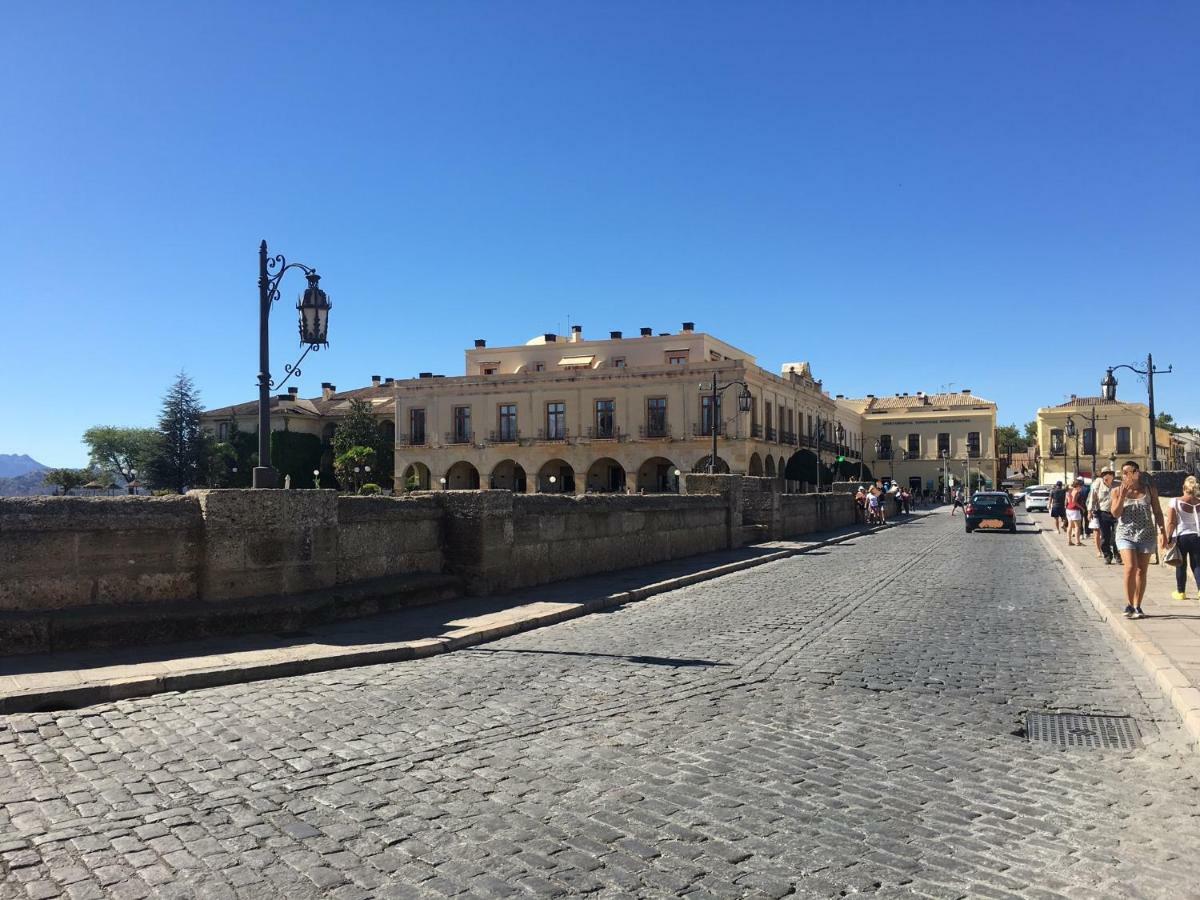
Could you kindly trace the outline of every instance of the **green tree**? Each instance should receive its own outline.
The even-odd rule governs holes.
[[[134,472],[145,474],[158,451],[161,436],[156,429],[109,426],[93,426],[84,432],[83,441],[88,447],[92,464],[103,472],[128,482],[135,479]]]
[[[1035,420],[1026,423],[1024,427],[1024,440],[1026,449],[1037,444],[1038,438],[1038,434],[1037,421]]]
[[[1161,412],[1156,415],[1156,423],[1157,427],[1165,429],[1172,432],[1176,432],[1182,430],[1180,425],[1175,421],[1170,413]]]
[[[73,489],[84,485],[90,482],[96,477],[96,473],[90,469],[57,468],[49,470],[44,473],[43,479],[46,484],[57,487],[60,493],[65,496]]]
[[[354,446],[335,458],[335,471],[342,485],[352,491],[357,491],[363,482],[368,480],[374,475],[374,471],[367,473],[366,466],[374,469],[376,457],[375,449],[364,446]],[[356,467],[359,471],[355,472]]]
[[[290,476],[292,488],[313,487],[313,471],[320,468],[322,453],[321,439],[315,435],[288,431],[273,431],[271,435],[271,463],[278,473],[281,487],[286,476]]]
[[[381,438],[378,421],[375,417],[371,403],[358,399],[351,399],[347,414],[338,425],[332,441],[335,460],[354,447],[367,447],[378,453]]]
[[[1010,463],[1014,453],[1027,449],[1028,444],[1014,423],[1013,424],[998,427],[996,433],[998,450],[1005,455]]]
[[[190,377],[181,371],[163,398],[159,422],[160,441],[158,451],[150,461],[150,479],[156,486],[184,493],[188,488],[207,484],[210,437],[202,430],[199,417],[202,410],[199,395]]]

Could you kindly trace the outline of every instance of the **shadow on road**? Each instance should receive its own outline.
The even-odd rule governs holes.
[[[549,655],[579,657],[599,657],[624,660],[638,664],[668,666],[677,668],[692,667],[729,667],[731,663],[703,659],[658,657],[639,655],[626,655],[576,651],[559,651],[524,649],[477,647],[468,648],[465,652],[472,653]]]

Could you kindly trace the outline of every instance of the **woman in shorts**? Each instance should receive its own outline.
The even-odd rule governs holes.
[[[1085,503],[1082,478],[1077,478],[1066,497],[1065,506],[1065,513],[1068,529],[1068,542],[1070,546],[1083,546],[1082,535],[1082,526]]]
[[[1111,494],[1111,513],[1116,520],[1115,537],[1124,567],[1124,577],[1127,602],[1124,612],[1126,618],[1143,618],[1142,601],[1145,593],[1148,564],[1155,547],[1156,531],[1164,529],[1163,516],[1156,491],[1136,462],[1130,461],[1122,465],[1122,482]]]

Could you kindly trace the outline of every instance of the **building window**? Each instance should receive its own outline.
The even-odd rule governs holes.
[[[494,367],[482,367],[482,375],[492,375],[496,374],[497,369]]]
[[[967,442],[968,456],[972,458],[979,458],[981,454],[980,432],[968,432],[967,437]]]
[[[426,442],[426,423],[425,410],[422,408],[414,408],[409,410],[409,421],[410,443],[414,445],[424,445]]]
[[[595,401],[595,438],[612,438],[615,433],[615,401],[610,399]]]
[[[452,443],[468,443],[472,440],[471,423],[471,410],[469,406],[455,406],[453,410],[453,422]]]
[[[513,404],[503,404],[498,407],[498,440],[507,442],[516,441],[518,436],[517,421],[517,406]]]
[[[615,368],[622,368],[626,367],[626,358],[622,357],[612,358],[611,366]]]
[[[545,364],[541,362],[534,363],[534,372],[545,372]]]
[[[920,435],[916,433],[910,433],[907,438],[907,452],[909,457],[916,458],[920,456]]]
[[[1082,452],[1086,455],[1094,455],[1096,452],[1096,434],[1094,428],[1089,427],[1084,429],[1082,435]]]
[[[1065,450],[1064,441],[1064,433],[1063,429],[1051,429],[1050,434],[1050,453],[1052,456],[1059,455],[1064,455]]]
[[[546,438],[553,440],[560,440],[565,439],[567,433],[566,429],[565,402],[551,402],[546,404]]]
[[[1131,438],[1131,428],[1127,427],[1118,427],[1116,431],[1116,452],[1119,454],[1130,454],[1132,449]]]
[[[892,447],[892,436],[889,434],[881,434],[879,440],[879,459],[891,459],[893,450]]]
[[[688,352],[675,352],[673,353],[668,353],[666,358],[669,365],[677,365],[682,366],[687,364],[688,360]]]
[[[938,458],[949,457],[952,451],[950,433],[939,433],[937,437]]]
[[[229,422],[220,422],[218,425],[218,440],[223,442],[227,441],[229,432]]]
[[[649,398],[647,402],[646,421],[646,432],[648,437],[667,437],[667,398]]]
[[[714,407],[714,399],[711,395],[701,396],[701,434],[706,435],[712,435],[715,427],[720,434],[720,396],[715,398],[716,402]]]

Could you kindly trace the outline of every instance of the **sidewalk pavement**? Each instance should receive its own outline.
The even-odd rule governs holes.
[[[0,714],[72,708],[133,697],[427,657],[588,614],[867,534],[875,529],[859,526],[806,536],[803,540],[771,542],[541,586],[496,596],[467,598],[336,623],[293,634],[256,634],[150,646],[102,649],[11,657],[0,661]]]
[[[1147,617],[1139,620],[1126,620],[1122,614],[1126,603],[1122,566],[1117,562],[1108,566],[1097,556],[1093,541],[1086,541],[1084,547],[1069,547],[1065,537],[1042,525],[1042,539],[1060,560],[1096,610],[1118,637],[1129,644],[1136,658],[1159,686],[1175,708],[1192,743],[1200,750],[1200,604],[1195,599],[1195,587],[1189,572],[1188,600],[1180,602],[1170,599],[1175,587],[1174,568],[1165,564],[1150,564],[1143,607]]]

